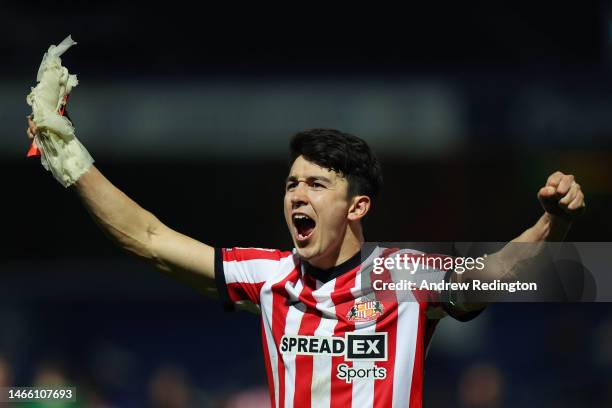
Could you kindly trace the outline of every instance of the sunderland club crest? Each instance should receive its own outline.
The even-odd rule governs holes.
[[[351,308],[347,314],[347,318],[349,321],[360,322],[371,321],[376,319],[383,314],[384,308],[383,304],[377,300],[366,300],[364,301],[356,302],[354,306]]]

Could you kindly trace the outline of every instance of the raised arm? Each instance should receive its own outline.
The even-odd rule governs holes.
[[[173,230],[164,224],[150,212],[144,209],[111,183],[93,164],[87,172],[82,175],[71,188],[75,189],[83,204],[94,220],[108,237],[121,248],[149,262],[166,274],[189,284],[204,293],[214,292],[214,248]],[[37,133],[36,125],[29,119],[28,136],[32,139]]]
[[[545,212],[533,226],[527,229],[520,235],[499,251],[487,257],[484,269],[474,269],[463,274],[453,273],[450,278],[452,282],[464,282],[476,279],[484,282],[501,281],[515,281],[520,274],[530,270],[528,265],[533,265],[541,257],[546,255],[546,242],[558,242],[563,241],[574,219],[584,211],[585,205],[584,195],[579,184],[575,181],[574,176],[557,171],[548,177],[546,184],[538,192],[537,196]],[[479,299],[483,298],[470,292],[461,293],[462,299],[459,309],[470,310],[479,310],[486,304],[472,299]],[[521,245],[526,243],[531,245]]]

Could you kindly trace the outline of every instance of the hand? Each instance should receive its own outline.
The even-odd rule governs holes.
[[[559,171],[557,171],[549,176],[545,186],[540,189],[538,193],[538,198],[545,211],[550,214],[560,216],[567,220],[571,220],[576,216],[582,213],[585,207],[584,195],[579,184],[575,180],[573,175],[567,175]]]
[[[33,140],[38,131],[36,124],[32,121],[32,115],[28,116],[28,126],[29,124],[27,131],[28,138],[31,140]]]

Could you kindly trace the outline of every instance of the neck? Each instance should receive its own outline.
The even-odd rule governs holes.
[[[329,254],[324,255],[317,259],[307,261],[313,266],[320,269],[328,269],[341,264],[353,257],[362,247],[364,240],[362,229],[360,223],[355,224],[349,224],[346,229],[344,236],[340,245]]]

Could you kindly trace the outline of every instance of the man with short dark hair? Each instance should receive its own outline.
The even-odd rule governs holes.
[[[315,129],[296,134],[291,143],[291,167],[287,178],[284,199],[284,214],[295,248],[290,251],[250,248],[214,248],[174,231],[113,186],[93,165],[73,183],[76,191],[93,218],[116,244],[153,264],[164,273],[187,282],[200,290],[218,292],[227,307],[247,302],[256,306],[261,312],[263,346],[272,407],[304,406],[339,407],[405,406],[420,407],[422,403],[423,371],[425,351],[435,326],[444,313],[430,313],[439,307],[440,298],[433,292],[409,302],[377,298],[369,286],[362,284],[368,272],[361,265],[390,252],[385,248],[376,248],[368,253],[362,253],[364,238],[361,221],[368,213],[382,183],[381,166],[366,143],[358,137],[330,129]],[[546,213],[534,225],[519,236],[515,241],[534,242],[563,238],[572,218],[584,208],[584,196],[572,176],[558,172],[550,176],[538,194]],[[444,311],[463,321],[482,311],[483,304],[468,303],[444,303]],[[31,120],[28,135],[32,138],[39,133]],[[488,268],[489,279],[496,278],[495,268]],[[449,279],[460,280],[454,273]]]

